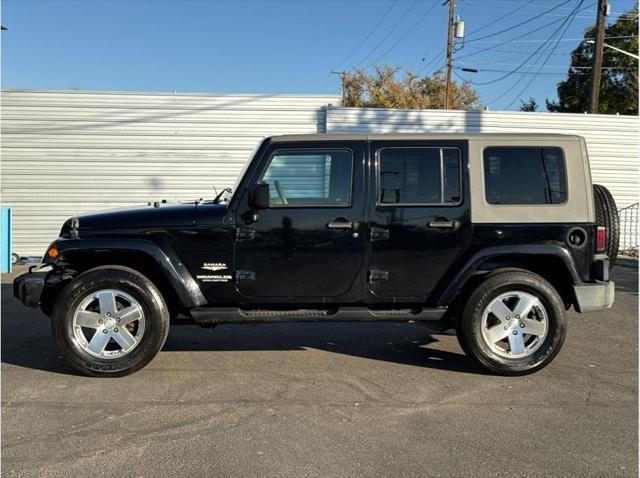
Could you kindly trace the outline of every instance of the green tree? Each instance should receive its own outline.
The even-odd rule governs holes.
[[[444,99],[446,83],[446,77],[443,71],[437,71],[431,76],[420,77],[412,71],[386,65],[376,65],[372,74],[367,73],[364,69],[357,69],[351,73],[346,73],[344,77],[344,106],[383,108],[432,109],[442,109],[444,105]],[[452,109],[471,110],[477,110],[481,108],[479,94],[473,90],[468,82],[458,83],[452,81],[452,94],[451,101]]]
[[[604,47],[602,78],[599,97],[599,113],[638,115],[638,60],[606,47]],[[571,63],[567,79],[558,84],[558,102],[545,101],[548,111],[567,112],[584,112],[589,110],[591,68],[593,59],[594,44],[581,42],[571,55]],[[634,8],[620,16],[617,21],[606,28],[605,43],[631,53],[638,54],[638,3]],[[584,39],[595,39],[595,24],[585,31]]]
[[[538,110],[538,105],[536,99],[530,96],[529,100],[525,101],[521,100],[521,105],[519,109],[521,111],[530,112],[534,112]]]

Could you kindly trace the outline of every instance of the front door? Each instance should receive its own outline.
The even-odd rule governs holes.
[[[408,142],[379,141],[371,143],[372,168],[370,182],[372,193],[370,204],[370,251],[368,286],[373,297],[381,301],[424,301],[454,262],[470,245],[471,237],[467,163],[467,143],[462,141],[414,141]]]
[[[338,141],[328,142],[273,143],[266,150],[247,186],[266,181],[270,187],[270,208],[262,211],[251,211],[245,198],[236,212],[237,239],[235,243],[235,263],[238,293],[246,297],[256,298],[264,302],[328,302],[356,297],[362,293],[364,252],[367,236],[361,231],[364,214],[364,142]]]

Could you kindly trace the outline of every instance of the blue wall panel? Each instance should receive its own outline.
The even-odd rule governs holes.
[[[2,208],[2,214],[1,216],[2,220],[0,233],[2,237],[1,242],[0,256],[1,266],[1,272],[11,272],[11,256],[12,252],[11,241],[11,228],[12,224],[11,219],[11,208]]]

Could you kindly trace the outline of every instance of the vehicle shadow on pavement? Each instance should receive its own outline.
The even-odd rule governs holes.
[[[634,296],[638,296],[638,284],[637,280],[638,268],[637,263],[633,266],[623,265],[617,265],[611,270],[612,278],[615,282],[616,292],[621,292],[628,293]]]
[[[353,323],[293,323],[246,325],[222,325],[210,330],[192,325],[182,325],[172,326],[163,352],[208,351],[214,352],[233,351],[291,351],[311,349],[400,364],[468,373],[483,373],[480,368],[463,354],[437,348],[438,339],[430,334],[431,330],[418,324],[404,323]],[[56,349],[51,332],[49,319],[36,309],[25,308],[12,296],[11,284],[2,284],[2,362],[16,366],[64,374],[79,375],[75,370],[66,364]],[[454,337],[447,337],[448,341],[456,342]]]
[[[446,348],[451,349],[455,347],[456,351],[443,350],[431,329],[418,324],[406,323],[391,323],[349,322],[347,323],[297,323],[242,325],[221,325],[210,331],[192,326],[179,326],[172,329],[163,350],[167,352],[180,351],[290,351],[312,349],[368,359],[428,368],[469,373],[485,373],[460,350],[455,337],[446,337],[447,343]]]

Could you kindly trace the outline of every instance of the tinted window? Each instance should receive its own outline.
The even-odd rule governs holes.
[[[460,153],[458,149],[448,148],[382,148],[379,154],[379,204],[423,204],[456,203],[460,202]]]
[[[261,179],[270,185],[271,206],[289,205],[294,206],[309,205],[340,206],[349,204],[350,200],[352,168],[352,152],[345,150],[306,150],[286,151],[282,150],[275,153]]]
[[[531,147],[496,147],[484,149],[484,158],[485,193],[487,201],[491,204],[555,204],[564,203],[567,197],[564,159],[561,148]]]

